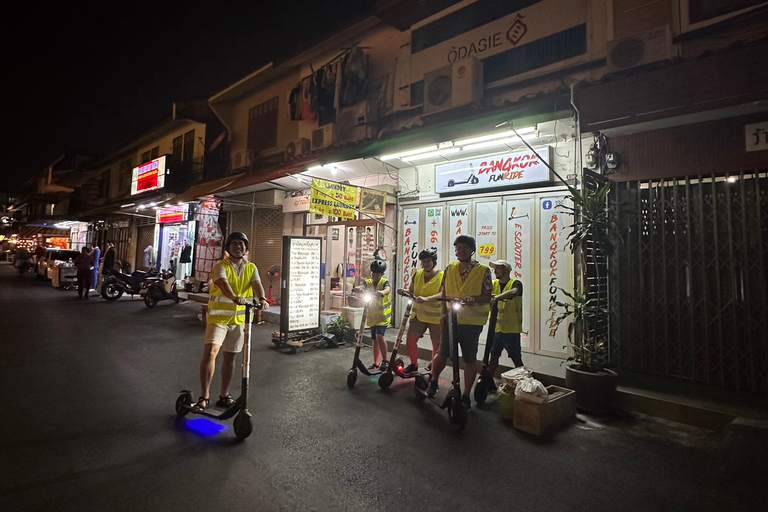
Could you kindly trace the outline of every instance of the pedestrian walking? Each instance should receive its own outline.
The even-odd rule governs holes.
[[[87,247],[83,247],[80,254],[78,254],[74,261],[74,264],[77,270],[78,295],[78,299],[85,297],[85,299],[89,299],[89,292],[91,284],[91,280],[93,269],[93,257],[92,252]]]

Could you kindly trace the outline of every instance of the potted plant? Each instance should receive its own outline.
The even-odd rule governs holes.
[[[351,330],[351,325],[347,319],[344,315],[338,315],[327,327],[327,331],[335,336],[337,344],[341,344],[345,343],[347,337],[347,333]]]
[[[607,333],[599,332],[597,327],[607,325],[609,310],[601,306],[600,285],[593,292],[589,280],[589,269],[594,268],[593,276],[598,283],[607,276],[600,275],[600,268],[597,264],[599,257],[608,257],[614,252],[617,229],[615,221],[609,216],[608,197],[610,190],[610,181],[596,189],[568,187],[571,206],[560,206],[573,216],[573,223],[569,225],[568,246],[577,264],[577,277],[573,293],[561,289],[566,298],[563,302],[555,302],[564,311],[556,320],[558,328],[562,322],[567,322],[567,338],[573,354],[567,359],[566,374],[566,387],[577,392],[577,407],[584,412],[600,415],[609,414],[616,392],[618,374],[609,368]]]

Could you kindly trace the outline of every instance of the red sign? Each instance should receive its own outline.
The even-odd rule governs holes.
[[[177,206],[165,208],[158,210],[157,219],[157,223],[179,222],[185,220],[185,212],[186,208],[183,204],[182,206]]]
[[[151,161],[134,168],[133,172],[131,188],[131,195],[135,195],[144,192],[159,189],[164,187],[165,175],[165,165],[166,157],[162,156],[159,158]]]

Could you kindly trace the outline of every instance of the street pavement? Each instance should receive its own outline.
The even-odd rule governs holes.
[[[178,510],[349,511],[491,511],[512,510],[545,511],[766,510],[768,465],[768,437],[762,429],[735,427],[713,432],[640,415],[624,414],[606,420],[582,415],[552,435],[540,438],[516,430],[501,418],[493,396],[483,409],[472,407],[467,429],[458,435],[449,425],[445,411],[414,398],[411,381],[397,379],[388,393],[380,390],[375,380],[361,376],[354,389],[347,389],[346,376],[354,354],[352,348],[318,349],[291,355],[274,349],[269,339],[273,324],[255,326],[250,400],[255,432],[245,441],[236,440],[230,419],[216,435],[202,435],[191,428],[198,417],[177,418],[173,407],[180,390],[189,388],[198,397],[198,370],[204,327],[197,319],[199,304],[164,301],[150,311],[138,298],[125,297],[112,304],[98,298],[77,300],[75,291],[60,291],[33,277],[19,278],[8,264],[0,263],[0,380],[4,417],[0,424],[0,511],[174,511]],[[217,373],[212,392],[214,400],[219,390]],[[231,393],[236,397],[240,386],[237,377]]]

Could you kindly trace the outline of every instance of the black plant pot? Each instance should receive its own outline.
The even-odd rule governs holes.
[[[611,412],[616,393],[618,374],[611,370],[605,369],[597,373],[582,371],[566,366],[566,388],[576,391],[577,408],[581,411],[590,414],[604,416]]]

